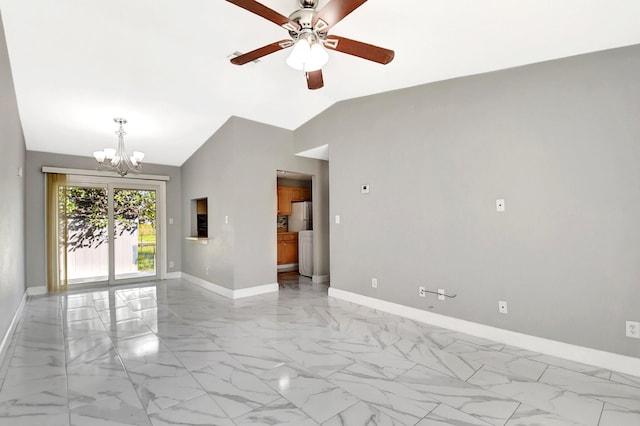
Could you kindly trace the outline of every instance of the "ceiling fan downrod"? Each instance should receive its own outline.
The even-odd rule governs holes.
[[[298,0],[299,6],[302,8],[306,8],[315,9],[317,6],[318,1],[316,0]]]

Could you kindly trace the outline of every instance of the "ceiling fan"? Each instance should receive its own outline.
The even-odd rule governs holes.
[[[275,42],[231,59],[231,63],[238,65],[243,65],[265,56],[293,46],[292,52],[287,60],[287,64],[294,68],[305,72],[308,88],[312,90],[324,87],[322,67],[328,60],[327,49],[338,51],[382,64],[387,64],[394,59],[394,51],[343,37],[335,35],[328,35],[328,31],[346,16],[368,0],[332,0],[319,10],[315,11],[319,0],[298,0],[300,9],[292,13],[288,18],[254,0],[226,0],[266,19],[288,30],[291,39],[286,39]]]

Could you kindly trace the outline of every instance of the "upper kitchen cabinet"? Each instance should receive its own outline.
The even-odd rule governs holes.
[[[278,215],[291,215],[291,211],[292,209],[291,205],[292,199],[292,193],[291,188],[285,187],[277,187],[278,211]]]
[[[306,188],[292,187],[294,188],[290,188],[290,189],[292,193],[292,200],[293,202],[304,201],[311,201],[311,190],[310,188]]]
[[[311,201],[311,188],[277,186],[278,208],[278,215],[291,215],[291,202]]]

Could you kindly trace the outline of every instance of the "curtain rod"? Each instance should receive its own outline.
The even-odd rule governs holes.
[[[54,173],[70,175],[96,176],[120,178],[119,177],[110,172],[91,170],[75,169],[44,166],[43,165],[42,170],[43,173]],[[150,180],[163,181],[169,181],[171,177],[163,175],[137,174],[139,175],[132,174],[124,176],[128,179]]]

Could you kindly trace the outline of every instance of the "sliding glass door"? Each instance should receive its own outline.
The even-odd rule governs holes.
[[[109,277],[108,190],[106,186],[90,186],[80,183],[67,185],[64,191],[60,194],[63,198],[66,209],[66,258],[68,285],[107,281]]]
[[[157,234],[156,217],[156,191],[148,189],[115,188],[114,193],[114,254],[115,280],[148,277],[155,277],[156,273]]]
[[[102,178],[70,176],[63,194],[66,219],[66,266],[69,285],[100,283],[118,284],[157,278],[159,253],[158,200],[159,186],[120,179],[106,180]],[[105,182],[98,182],[101,178]]]

